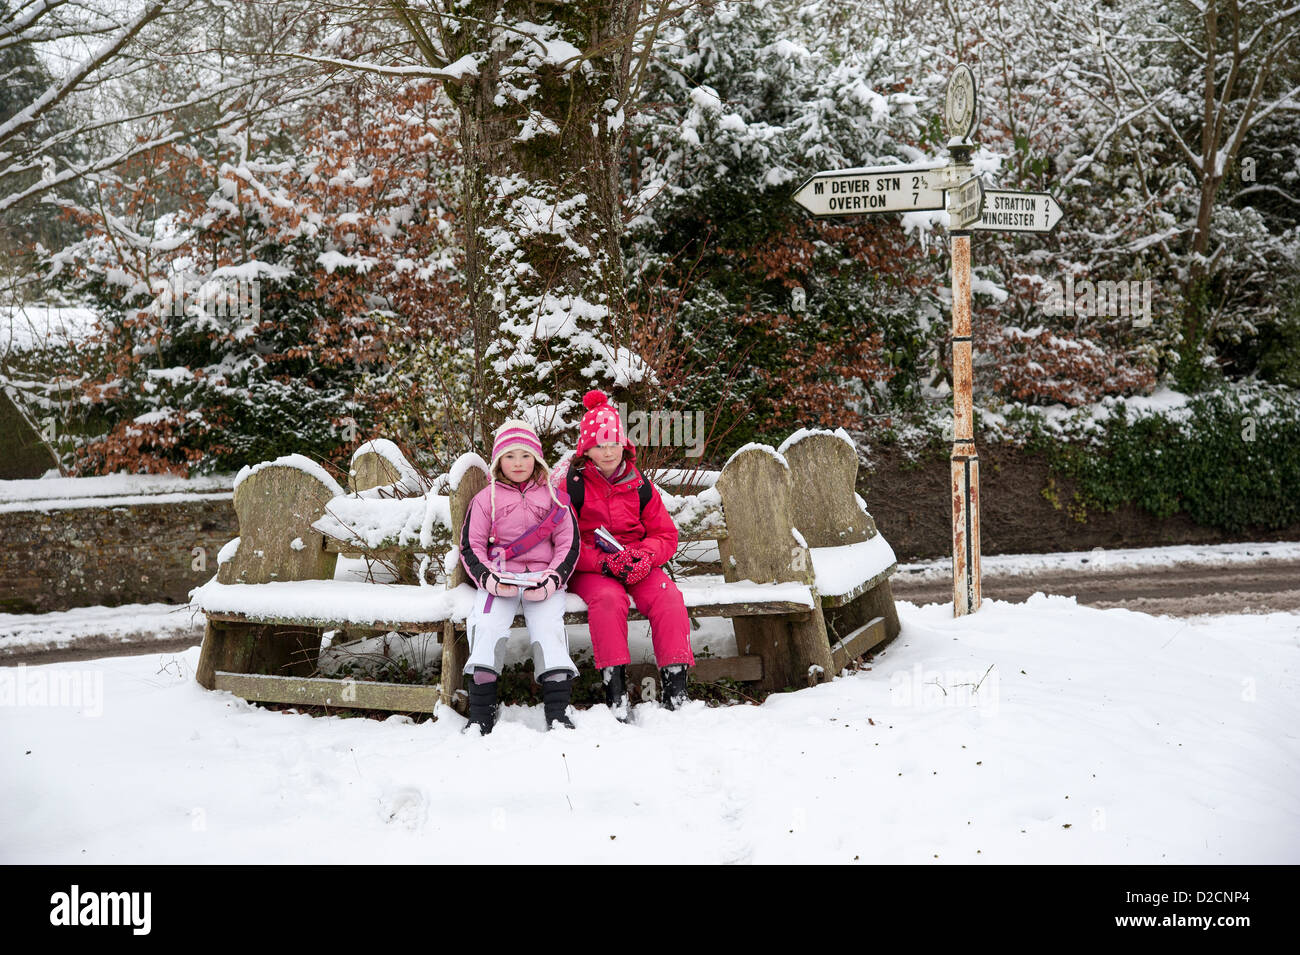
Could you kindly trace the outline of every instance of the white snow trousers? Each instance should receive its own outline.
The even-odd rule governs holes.
[[[463,672],[471,675],[476,667],[483,667],[500,675],[504,665],[505,648],[515,616],[522,610],[532,645],[535,678],[554,670],[568,671],[575,678],[579,672],[569,655],[567,635],[563,619],[566,592],[561,589],[543,601],[524,600],[521,594],[511,597],[492,596],[480,588],[476,595],[474,608],[468,619],[467,630],[470,652]]]

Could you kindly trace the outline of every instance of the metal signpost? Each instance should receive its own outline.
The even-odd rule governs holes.
[[[977,122],[978,102],[975,74],[963,63],[952,73],[945,93],[944,116],[949,136],[949,161],[819,172],[807,180],[795,192],[793,200],[816,217],[947,210],[951,239],[953,313],[952,337],[954,412],[954,440],[951,455],[953,530],[954,616],[975,612],[981,603],[979,492],[978,458],[973,433],[970,235],[975,230],[1047,233],[1061,220],[1064,211],[1049,194],[985,189],[982,180],[974,174],[971,158],[975,148],[969,137]]]
[[[954,409],[952,450],[950,455],[951,477],[954,616],[976,612],[981,603],[979,485],[978,457],[973,438],[972,356],[970,227],[981,219],[986,196],[978,177],[962,183],[954,192],[950,208],[952,291],[952,372]],[[950,138],[948,149],[954,166],[970,167],[974,146],[968,138],[974,126],[977,99],[975,79],[970,68],[962,64],[952,74],[946,91],[944,112]]]

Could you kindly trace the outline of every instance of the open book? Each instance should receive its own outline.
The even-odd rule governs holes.
[[[624,546],[607,530],[602,526],[593,531],[598,542],[603,542],[608,545],[605,549],[611,552],[621,552],[625,550]]]
[[[531,589],[540,586],[542,581],[537,577],[502,572],[495,574],[501,583],[519,587],[523,589]]]

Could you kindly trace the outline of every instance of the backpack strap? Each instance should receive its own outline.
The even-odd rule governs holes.
[[[577,465],[571,464],[566,475],[566,493],[576,516],[580,515],[585,495],[585,486]]]
[[[573,508],[575,515],[580,515],[585,495],[585,486],[579,469],[571,465],[566,475],[565,488],[569,501]],[[639,505],[639,511],[643,513],[654,492],[652,484],[638,468],[637,472],[641,479],[641,483],[637,490]]]

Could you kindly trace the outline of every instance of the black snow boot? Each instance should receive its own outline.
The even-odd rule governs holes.
[[[466,677],[469,702],[469,721],[466,725],[465,732],[476,726],[480,729],[481,735],[487,735],[492,731],[498,715],[497,688],[499,682],[475,683],[472,677]]]
[[[575,725],[565,712],[570,704],[573,680],[571,676],[561,680],[543,680],[541,684],[546,725],[548,732],[552,727],[552,723],[557,722],[568,729],[574,729]]]
[[[621,723],[629,723],[629,701],[626,683],[626,664],[602,668],[602,677],[607,705]]]
[[[663,707],[669,710],[677,710],[687,702],[687,665],[679,664],[666,667],[660,670],[661,690],[661,698]]]

